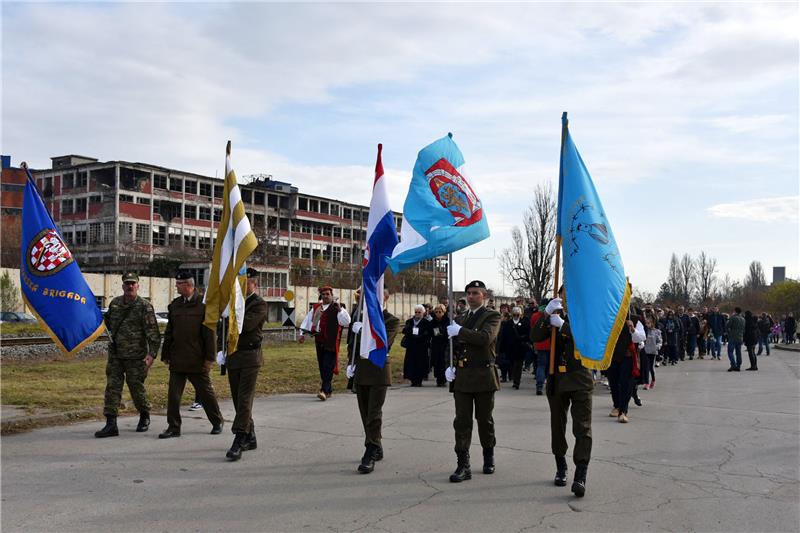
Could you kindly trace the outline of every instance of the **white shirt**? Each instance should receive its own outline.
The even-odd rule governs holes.
[[[337,319],[339,326],[344,327],[349,326],[351,319],[346,309],[341,308],[337,315]],[[302,330],[311,331],[313,318],[313,310],[307,313],[300,327]],[[322,304],[321,307],[322,312],[326,311],[330,304]]]

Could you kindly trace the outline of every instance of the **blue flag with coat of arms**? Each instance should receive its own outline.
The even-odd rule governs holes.
[[[388,264],[394,273],[398,273],[422,261],[457,251],[489,237],[490,233],[487,218],[481,202],[466,178],[463,168],[464,158],[450,133],[422,149],[418,155],[407,197],[404,204],[400,242],[394,250]]]
[[[64,354],[72,355],[94,340],[104,331],[103,317],[92,292],[85,280],[77,263],[43,202],[27,167],[28,178],[24,194],[22,217],[22,235],[20,281],[23,300],[37,318],[40,324]]]

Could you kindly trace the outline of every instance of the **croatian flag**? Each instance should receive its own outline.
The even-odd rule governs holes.
[[[400,245],[396,247],[389,261],[389,265],[396,274],[422,261],[457,251],[489,237],[490,233],[486,216],[481,202],[468,181],[464,172],[464,157],[453,139],[451,133],[420,150],[413,172],[412,179],[404,206]]]
[[[375,178],[370,206],[366,239],[367,243],[364,253],[362,277],[362,320],[363,324],[360,348],[360,357],[369,360],[380,368],[384,367],[388,354],[388,341],[383,315],[384,275],[390,257],[398,242],[394,216],[389,206],[386,181],[381,158],[382,145],[378,143],[378,152],[375,170]]]

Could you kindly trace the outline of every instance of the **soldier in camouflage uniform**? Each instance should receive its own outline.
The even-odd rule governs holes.
[[[157,354],[161,339],[153,307],[149,302],[138,296],[138,275],[129,271],[122,276],[124,295],[113,299],[104,318],[105,324],[111,340],[109,344],[108,360],[106,368],[107,384],[105,392],[104,414],[107,420],[106,425],[94,434],[96,438],[114,437],[119,435],[116,421],[124,383],[127,381],[132,398],[141,418],[135,431],[142,432],[148,431],[150,406],[144,385],[145,378]]]

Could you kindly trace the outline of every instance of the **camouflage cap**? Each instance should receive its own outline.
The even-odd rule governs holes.
[[[122,281],[125,282],[139,282],[139,277],[137,273],[133,272],[125,272],[122,276]]]

